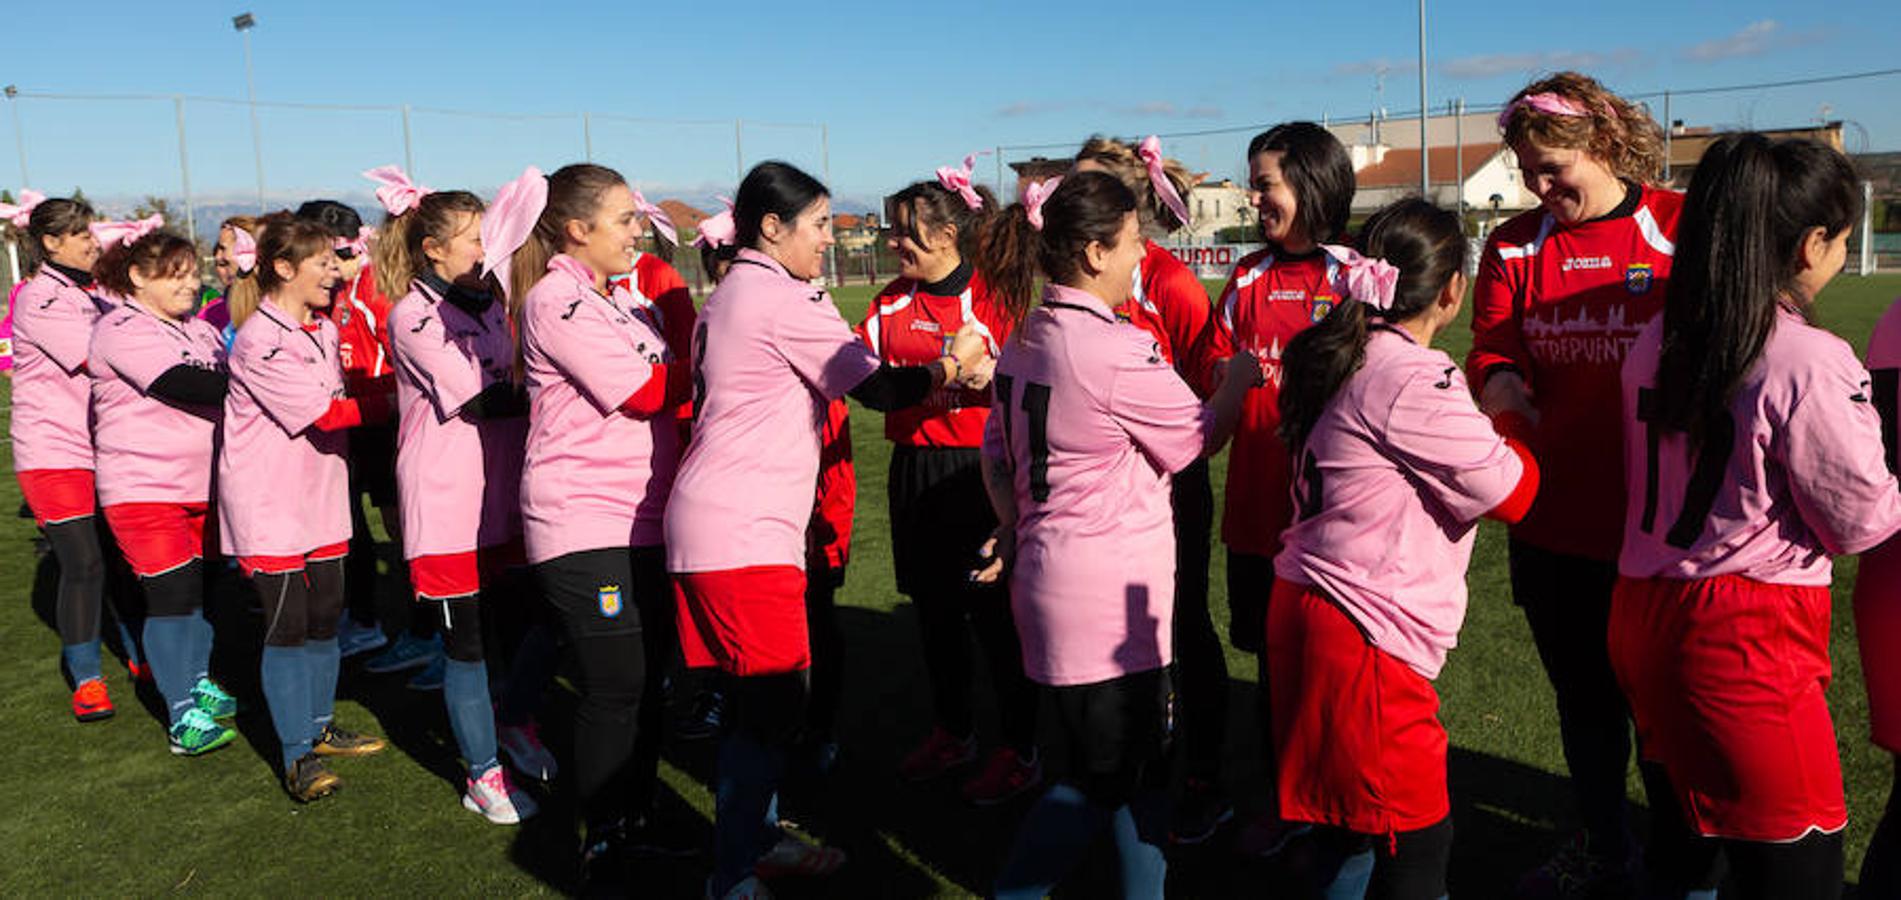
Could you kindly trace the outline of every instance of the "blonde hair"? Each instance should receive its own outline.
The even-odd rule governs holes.
[[[248,273],[239,273],[226,288],[225,299],[227,313],[234,326],[250,316],[256,310],[261,298],[257,283],[257,265]],[[261,230],[261,218],[245,215],[238,215],[227,218],[220,224],[220,238],[224,229],[241,230],[257,239]]]
[[[1600,161],[1618,177],[1642,184],[1654,184],[1661,176],[1665,160],[1664,132],[1643,107],[1621,98],[1592,77],[1567,70],[1533,82],[1513,95],[1512,102],[1536,94],[1553,94],[1570,101],[1584,111],[1584,115],[1571,116],[1548,113],[1526,104],[1510,109],[1501,127],[1506,143],[1516,148],[1525,140],[1541,147],[1581,150]]]
[[[371,252],[374,276],[378,290],[386,297],[398,299],[408,292],[410,285],[430,264],[422,246],[425,239],[431,237],[444,242],[454,236],[453,230],[459,214],[480,214],[486,209],[480,198],[466,191],[440,191],[427,194],[411,210],[385,218]]]
[[[1171,233],[1190,224],[1179,219],[1156,192],[1149,176],[1147,165],[1141,158],[1137,145],[1121,140],[1098,135],[1089,138],[1075,156],[1075,162],[1093,161],[1102,165],[1128,187],[1137,197],[1137,210],[1143,234],[1152,237]],[[1163,161],[1164,174],[1185,201],[1197,180],[1186,166],[1177,160],[1165,157]]]

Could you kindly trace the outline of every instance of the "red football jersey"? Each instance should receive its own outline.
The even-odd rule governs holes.
[[[678,364],[691,365],[691,337],[698,317],[690,289],[684,279],[676,269],[658,256],[650,253],[638,253],[632,271],[609,278],[610,288],[625,288],[635,295],[636,304],[656,310],[662,333]],[[678,418],[689,419],[692,415],[692,407],[690,399],[682,402],[677,411]]]
[[[884,362],[896,366],[925,364],[944,355],[948,340],[968,321],[973,321],[988,341],[992,357],[997,356],[1012,327],[979,275],[972,274],[966,287],[958,294],[947,296],[924,293],[912,279],[900,278],[887,285],[870,305],[857,333]],[[992,400],[990,392],[947,385],[933,392],[922,404],[885,414],[885,436],[897,445],[918,447],[980,447]]]
[[[808,547],[807,556],[808,577],[815,577],[814,567],[822,566],[833,569],[843,569],[848,559],[856,496],[855,470],[847,404],[842,398],[828,403],[827,420],[821,431],[820,468],[817,483],[815,508],[807,532]]]
[[[1281,533],[1292,520],[1290,454],[1276,432],[1280,422],[1278,395],[1282,381],[1281,356],[1292,337],[1324,317],[1339,300],[1332,287],[1337,262],[1320,251],[1298,257],[1277,256],[1272,248],[1246,255],[1236,265],[1216,307],[1212,326],[1208,331],[1208,360],[1227,359],[1243,349],[1254,354],[1262,365],[1266,384],[1246,395],[1230,453],[1222,528],[1222,540],[1235,552],[1271,557],[1279,553]]]
[[[1164,357],[1200,395],[1206,396],[1208,337],[1212,308],[1204,286],[1191,270],[1164,247],[1152,241],[1147,241],[1147,254],[1134,273],[1131,297],[1114,310],[1117,316],[1138,326],[1154,336]]]
[[[339,356],[345,375],[347,393],[352,396],[394,391],[394,377],[388,350],[387,317],[392,302],[376,288],[372,267],[366,263],[352,282],[337,292],[330,307],[325,313],[336,325],[339,333]]]
[[[1644,186],[1604,217],[1564,227],[1542,209],[1522,213],[1498,228],[1487,242],[1473,291],[1473,347],[1467,359],[1468,381],[1481,395],[1487,376],[1505,366],[1519,371],[1530,387],[1540,420],[1528,443],[1543,470],[1541,491],[1527,518],[1513,528],[1514,536],[1545,549],[1607,561],[1617,559],[1625,520],[1620,369],[1639,332],[1664,306],[1682,194]]]

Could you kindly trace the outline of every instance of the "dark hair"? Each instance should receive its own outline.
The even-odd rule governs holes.
[[[178,235],[165,231],[154,231],[135,241],[118,243],[103,252],[93,267],[93,276],[100,286],[114,293],[129,297],[137,293],[130,273],[135,270],[144,278],[155,278],[196,270],[197,254],[193,243]]]
[[[715,246],[700,246],[700,260],[703,271],[708,281],[717,284],[722,278],[723,274],[722,269],[729,266],[737,254],[737,247],[731,243]]]
[[[734,200],[735,247],[757,249],[763,218],[772,213],[788,223],[820,198],[829,196],[830,192],[822,182],[792,165],[778,161],[767,161],[758,164],[748,173],[739,186]]]
[[[363,224],[362,216],[354,209],[336,200],[319,199],[305,202],[294,213],[297,218],[312,221],[324,227],[334,237],[355,240]]]
[[[66,236],[86,231],[96,216],[92,207],[82,199],[50,198],[43,201],[32,210],[22,243],[23,268],[29,273],[37,270],[46,257],[42,238]]]
[[[1805,302],[1788,296],[1802,265],[1796,257],[1807,232],[1819,226],[1832,240],[1860,218],[1862,201],[1853,166],[1840,152],[1810,140],[1773,141],[1758,133],[1725,135],[1707,148],[1693,175],[1679,220],[1677,244],[1663,314],[1662,348],[1658,374],[1658,421],[1668,430],[1686,432],[1699,441],[1705,425],[1721,417],[1775,328],[1778,305]]]
[[[239,281],[253,280],[255,284],[255,295],[261,299],[281,287],[286,282],[276,271],[274,263],[279,260],[287,261],[295,267],[310,258],[333,250],[334,234],[313,220],[298,218],[284,210],[262,217],[258,221],[256,270]],[[240,325],[254,310],[232,306],[231,310],[234,324]]]
[[[924,244],[924,231],[948,226],[956,228],[956,244],[960,259],[971,260],[976,256],[984,224],[998,212],[998,203],[994,194],[986,187],[978,185],[972,187],[982,202],[979,208],[972,210],[961,195],[933,180],[914,182],[885,199],[886,221],[895,234],[902,234],[920,245]]]
[[[424,239],[432,237],[442,243],[454,236],[452,229],[460,214],[481,214],[485,208],[483,201],[469,191],[434,191],[423,196],[416,206],[401,214],[386,217],[372,252],[377,289],[386,297],[399,298],[409,291],[410,283],[430,264],[423,248]]]
[[[1343,296],[1322,321],[1296,335],[1285,348],[1282,358],[1283,381],[1279,395],[1280,435],[1291,449],[1304,441],[1337,391],[1363,365],[1370,318],[1398,324],[1426,311],[1463,266],[1467,250],[1460,216],[1415,197],[1396,201],[1373,214],[1362,230],[1361,243],[1365,256],[1384,260],[1400,271],[1392,308],[1382,311]]]
[[[1311,241],[1320,243],[1333,242],[1347,230],[1356,183],[1352,162],[1345,148],[1329,130],[1313,122],[1297,121],[1277,125],[1252,138],[1247,149],[1247,161],[1264,152],[1281,152],[1280,169],[1294,196],[1297,206],[1293,225]]]
[[[1068,174],[1042,205],[1043,228],[1039,231],[1030,224],[1026,208],[1020,203],[1011,205],[994,218],[982,237],[976,268],[983,272],[999,304],[1013,319],[1020,319],[1030,305],[1038,274],[1058,284],[1067,284],[1081,274],[1081,256],[1091,241],[1114,246],[1126,215],[1136,210],[1136,196],[1119,178],[1099,171]]]
[[[566,223],[571,220],[591,222],[599,210],[603,195],[614,186],[627,184],[624,177],[614,169],[589,163],[566,165],[548,177],[547,203],[529,235],[511,257],[507,290],[512,312],[517,312],[532,286],[546,275],[548,261],[567,246]]]

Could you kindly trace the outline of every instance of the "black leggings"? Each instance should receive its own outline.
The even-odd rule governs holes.
[[[1313,839],[1318,850],[1317,858],[1328,864],[1329,871],[1322,872],[1322,876],[1331,876],[1335,863],[1372,851],[1373,869],[1364,896],[1368,900],[1436,900],[1448,894],[1447,877],[1454,831],[1450,816],[1431,826],[1390,836],[1361,834],[1334,827],[1315,828]],[[1313,885],[1315,891],[1326,886]]]
[[[580,700],[575,723],[575,781],[589,830],[599,830],[645,812],[654,800],[665,707],[665,670],[677,650],[673,601],[662,547],[592,549],[568,554],[537,564],[536,573],[552,607],[565,646],[575,659]]]
[[[1703,837],[1693,833],[1684,820],[1669,778],[1660,765],[1644,762],[1642,771],[1651,808],[1651,837],[1645,853],[1645,897],[1681,897],[1686,891],[1714,889],[1724,884],[1727,871],[1729,888],[1721,896],[1755,900],[1833,900],[1840,897],[1844,871],[1843,832],[1810,834],[1794,842],[1772,843]]]
[[[829,741],[835,734],[836,719],[842,696],[845,647],[843,631],[837,616],[835,598],[844,576],[843,569],[817,567],[809,569],[805,596],[812,663],[810,670],[809,705],[806,720],[810,738]]]
[[[1035,735],[1036,695],[1023,670],[1020,644],[1006,588],[1000,584],[989,586],[958,585],[942,591],[920,590],[913,595],[939,724],[955,735],[966,736],[974,731],[973,668],[970,635],[974,630],[997,692],[1002,741],[1027,756],[1033,748]]]
[[[56,612],[56,623],[61,642],[66,645],[88,643],[99,638],[106,581],[106,570],[96,516],[46,525],[45,532],[59,566],[59,579]]]
[[[1219,775],[1227,727],[1228,679],[1225,655],[1208,607],[1213,501],[1207,461],[1203,458],[1174,475],[1171,495],[1176,543],[1176,572],[1174,634],[1179,695],[1181,748],[1189,776],[1212,782]]]
[[[327,640],[336,636],[343,605],[344,560],[307,561],[305,569],[276,574],[259,572],[253,578],[266,618],[265,644],[273,646],[296,647],[310,640]]]

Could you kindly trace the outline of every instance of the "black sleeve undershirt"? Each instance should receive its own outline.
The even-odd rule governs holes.
[[[498,382],[491,385],[461,407],[460,414],[472,420],[486,420],[523,417],[529,413],[526,394],[508,382]]]
[[[147,393],[166,401],[183,405],[213,406],[222,404],[228,389],[228,374],[181,363],[167,370],[152,382]]]
[[[880,368],[848,391],[849,395],[870,409],[883,413],[916,405],[924,401],[933,387],[933,376],[929,366],[892,366],[882,363]]]

